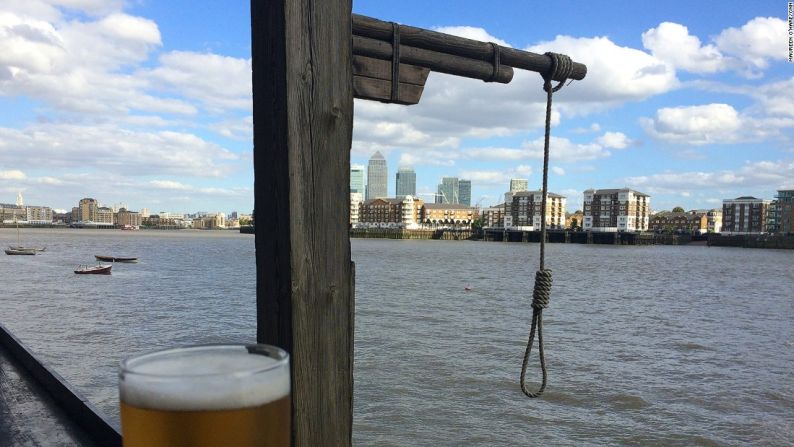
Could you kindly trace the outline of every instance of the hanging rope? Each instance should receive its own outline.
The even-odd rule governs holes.
[[[543,89],[547,92],[547,97],[545,125],[544,155],[541,212],[540,258],[539,269],[536,273],[532,304],[533,312],[528,341],[523,360],[520,378],[520,385],[524,394],[531,398],[539,397],[543,392],[547,383],[547,372],[544,354],[542,324],[542,311],[549,305],[552,285],[552,271],[545,268],[546,216],[546,211],[548,188],[548,173],[551,109],[553,93],[560,90],[572,71],[572,61],[567,55],[547,52],[546,56],[550,57],[552,64],[551,69],[543,75],[544,83]],[[525,381],[527,366],[536,331],[538,338],[538,351],[542,375],[542,382],[538,390],[534,392],[527,388]],[[556,86],[552,87],[552,80],[560,81]]]

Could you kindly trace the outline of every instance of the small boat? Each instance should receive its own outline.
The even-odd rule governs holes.
[[[33,249],[18,249],[10,248],[4,250],[7,255],[35,255],[37,250]]]
[[[14,246],[7,247],[11,250],[16,250],[27,251],[31,250],[37,252],[42,252],[46,251],[46,247],[34,247]]]
[[[95,257],[98,261],[111,262],[134,263],[138,262],[138,257],[119,257],[109,256],[95,255]]]
[[[464,289],[466,291],[471,291],[472,289],[472,287],[470,286],[465,286]]]
[[[112,265],[104,265],[100,264],[95,266],[83,265],[79,265],[77,269],[73,271],[76,274],[111,274]]]
[[[17,241],[18,245],[14,246],[10,246],[5,251],[7,255],[34,255],[38,252],[42,252],[46,250],[46,247],[25,247],[21,245],[20,238],[20,234],[18,222],[15,218],[17,234]]]

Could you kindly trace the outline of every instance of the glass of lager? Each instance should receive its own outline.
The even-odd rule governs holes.
[[[166,350],[129,358],[121,362],[119,381],[123,443],[125,447],[193,446],[290,446],[291,432],[291,412],[289,355],[281,349],[266,345],[208,345]]]

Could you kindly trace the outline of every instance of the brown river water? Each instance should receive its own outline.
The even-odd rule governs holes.
[[[543,314],[549,385],[541,399],[526,399],[517,382],[531,315],[531,291],[538,254],[538,244],[453,241],[352,240],[352,251],[357,273],[356,304],[354,445],[364,446],[686,445],[794,445],[794,251],[686,246],[614,246],[548,244],[547,264],[555,273],[550,307]],[[121,358],[143,351],[192,344],[255,340],[255,268],[253,236],[229,232],[174,231],[24,230],[22,243],[47,246],[46,252],[36,256],[5,256],[0,263],[0,321],[114,421],[118,418],[117,365]],[[112,276],[73,275],[76,264],[93,262],[93,254],[140,257],[140,264],[115,264]],[[16,230],[0,228],[0,246],[16,243]],[[534,350],[528,379],[535,385],[540,374]]]

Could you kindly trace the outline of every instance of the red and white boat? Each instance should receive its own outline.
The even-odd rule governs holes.
[[[77,269],[73,271],[76,274],[111,274],[112,265],[105,265],[99,264],[95,266],[85,265],[79,265]]]

